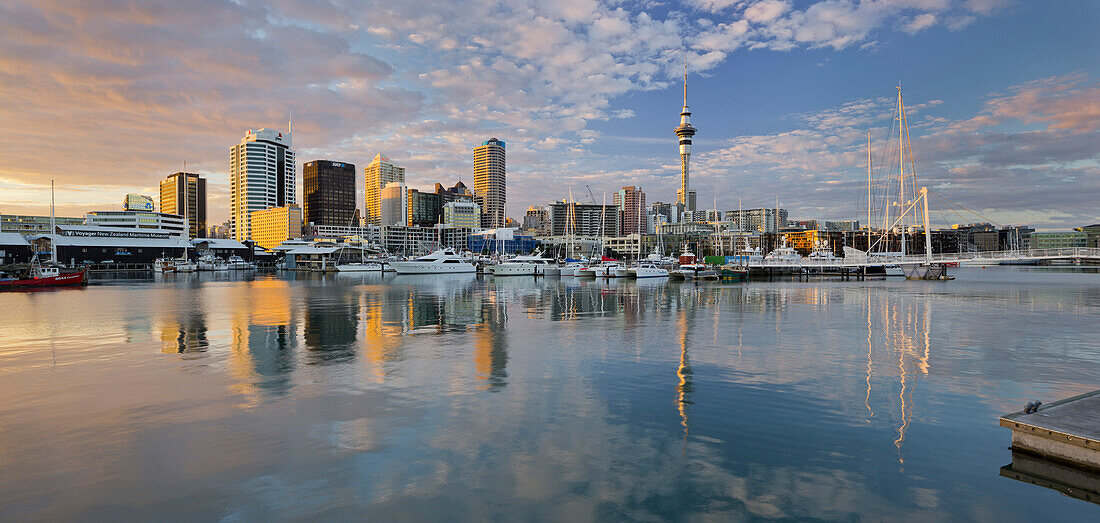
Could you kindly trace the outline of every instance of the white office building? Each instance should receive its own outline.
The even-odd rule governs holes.
[[[238,241],[251,240],[250,216],[253,212],[275,207],[282,207],[297,203],[295,192],[296,164],[291,139],[291,133],[268,129],[261,129],[257,131],[249,130],[241,142],[230,149],[230,201],[231,209],[230,224],[232,238]]]

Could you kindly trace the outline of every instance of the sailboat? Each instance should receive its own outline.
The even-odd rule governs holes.
[[[906,113],[900,85],[899,84],[897,99],[898,153],[897,200],[890,202],[891,193],[889,184],[886,192],[887,204],[884,208],[883,238],[897,227],[901,234],[900,248],[903,262],[898,264],[906,279],[938,280],[951,279],[946,273],[946,265],[933,263],[927,187],[917,188],[915,162],[913,157]],[[909,232],[919,226],[923,226],[924,248],[924,262],[905,260],[907,253]],[[898,207],[898,214],[894,221],[890,221],[890,207]],[[905,172],[906,161],[909,165],[909,174]],[[916,195],[915,199],[907,200],[907,190],[909,197]],[[918,209],[921,223],[917,223]],[[904,154],[908,148],[909,155]]]

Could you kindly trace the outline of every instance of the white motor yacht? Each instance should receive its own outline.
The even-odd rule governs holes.
[[[247,270],[253,267],[241,257],[237,255],[231,255],[226,262],[228,270]]]
[[[477,271],[474,265],[459,255],[452,249],[448,248],[435,251],[425,256],[407,261],[393,261],[388,264],[397,274],[437,274],[460,273],[473,273]]]
[[[827,241],[820,239],[815,244],[814,248],[806,259],[812,262],[833,262],[842,260],[842,258],[836,256],[832,250],[830,249]]]
[[[490,267],[493,276],[524,275],[544,275],[547,269],[552,267],[556,268],[554,260],[543,258],[539,251],[529,255],[519,255],[498,264]]]
[[[631,277],[642,278],[669,277],[669,272],[668,270],[653,263],[647,262],[643,262],[634,267],[629,269]]]
[[[340,272],[383,272],[383,264],[377,261],[363,261],[361,262],[350,262],[336,265],[336,270]]]

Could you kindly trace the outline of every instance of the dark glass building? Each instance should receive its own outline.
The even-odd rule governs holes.
[[[316,160],[304,164],[303,172],[304,204],[304,224],[331,226],[359,226],[356,222],[355,189],[355,168],[354,164],[324,160]]]
[[[440,195],[436,193],[425,192],[421,192],[415,189],[408,189],[408,225],[419,227],[431,227],[438,223],[441,214]]]

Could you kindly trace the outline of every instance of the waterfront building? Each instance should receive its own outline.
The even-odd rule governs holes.
[[[689,180],[689,168],[692,140],[697,131],[690,123],[691,114],[687,101],[687,68],[685,63],[683,98],[683,106],[680,114],[681,118],[680,124],[675,130],[678,139],[681,164],[680,187],[677,192],[677,203],[683,206],[685,211],[696,211],[696,196],[695,191],[690,189]]]
[[[132,211],[136,211],[153,212],[155,209],[154,200],[149,196],[143,195],[136,193],[129,193],[123,197],[123,210]],[[162,211],[175,213],[172,211],[163,211],[163,205],[162,207]]]
[[[787,226],[789,227],[802,229],[805,230],[815,230],[819,229],[819,225],[817,220],[793,220],[788,220]]]
[[[379,208],[379,222],[383,227],[388,226],[408,226],[408,192],[404,182],[390,182],[380,191]]]
[[[738,230],[772,233],[778,233],[782,229],[787,227],[788,213],[787,209],[765,208],[730,211],[725,211],[725,220],[737,224]]]
[[[504,141],[499,140],[494,137],[484,142],[474,149],[474,193],[480,200],[482,211],[482,228],[493,228],[504,227],[506,220],[506,160],[505,155],[506,145]]]
[[[50,228],[51,216],[17,215],[0,215],[0,233],[16,233],[26,236],[33,236],[53,233]],[[84,225],[84,218],[80,217],[54,217],[54,223],[59,226],[62,225]]]
[[[224,238],[197,238],[190,241],[191,246],[195,249],[194,253],[209,253],[227,260],[229,256],[236,255],[241,257],[246,260],[250,259],[250,247],[242,243],[232,239]]]
[[[394,165],[389,158],[379,153],[368,166],[364,167],[364,183],[366,224],[371,225],[393,225],[383,223],[382,219],[381,206],[382,190],[392,183],[405,184],[405,168]]]
[[[613,204],[619,207],[621,214],[619,235],[642,234],[648,233],[648,221],[645,217],[646,196],[639,186],[624,186],[613,195]]]
[[[183,216],[188,219],[189,227],[189,238],[199,238],[207,236],[207,206],[206,179],[195,173],[177,172],[170,175],[160,183],[160,202],[161,212]]]
[[[1075,231],[1085,233],[1086,235],[1086,246],[1092,248],[1100,248],[1100,224],[1094,224],[1085,226],[1074,228]]]
[[[40,250],[49,251],[51,241],[56,249],[58,262],[75,265],[86,262],[148,265],[161,256],[174,257],[182,257],[186,249],[189,245],[184,233],[160,228],[87,225],[58,225],[58,234],[48,235]]]
[[[515,234],[513,230],[506,228],[500,229],[485,229],[469,235],[467,247],[471,252],[489,254],[498,253],[511,254],[532,252],[539,243],[531,236]]]
[[[445,224],[436,226],[439,242],[445,247],[451,247],[457,249],[468,249],[468,239],[470,235],[481,229],[479,226],[465,227],[453,227]]]
[[[0,266],[15,263],[23,263],[29,261],[32,255],[31,245],[21,234],[13,232],[0,233]]]
[[[253,212],[275,207],[285,207],[296,203],[296,165],[290,131],[284,132],[262,128],[257,131],[249,130],[239,143],[232,147],[230,153],[230,224],[233,238],[242,242],[252,239],[250,220]]]
[[[1088,237],[1088,233],[1079,231],[1060,231],[1056,232],[1035,232],[1031,233],[1029,239],[1031,248],[1036,249],[1063,249],[1083,247],[1087,247]]]
[[[400,225],[393,225],[381,227],[381,244],[384,249],[391,253],[405,255],[423,254],[431,251],[438,247],[441,228],[432,227],[411,227]]]
[[[409,188],[407,195],[407,224],[411,226],[427,227],[431,227],[439,223],[442,212],[439,194],[432,192],[425,192]]]
[[[303,207],[304,223],[320,226],[346,226],[357,225],[355,194],[355,183],[356,173],[354,164],[327,160],[314,160],[303,165]]]
[[[381,227],[376,225],[358,226],[330,226],[307,224],[303,226],[303,237],[313,240],[348,240],[349,238],[361,242],[376,244],[380,243],[381,239]]]
[[[164,231],[176,237],[187,239],[189,235],[189,224],[187,218],[176,214],[170,214],[158,212],[128,211],[94,211],[86,214],[83,223],[90,226],[109,227],[115,228]]]
[[[443,205],[443,213],[442,223],[448,226],[462,228],[480,229],[481,219],[481,208],[476,202],[454,201]]]
[[[549,204],[552,236],[561,236],[569,234],[576,236],[616,236],[619,229],[619,214],[617,205],[607,205],[560,201]]]
[[[251,240],[258,246],[268,250],[289,239],[301,238],[302,234],[302,224],[303,216],[302,209],[295,204],[255,211],[251,214],[250,219],[252,230]]]

